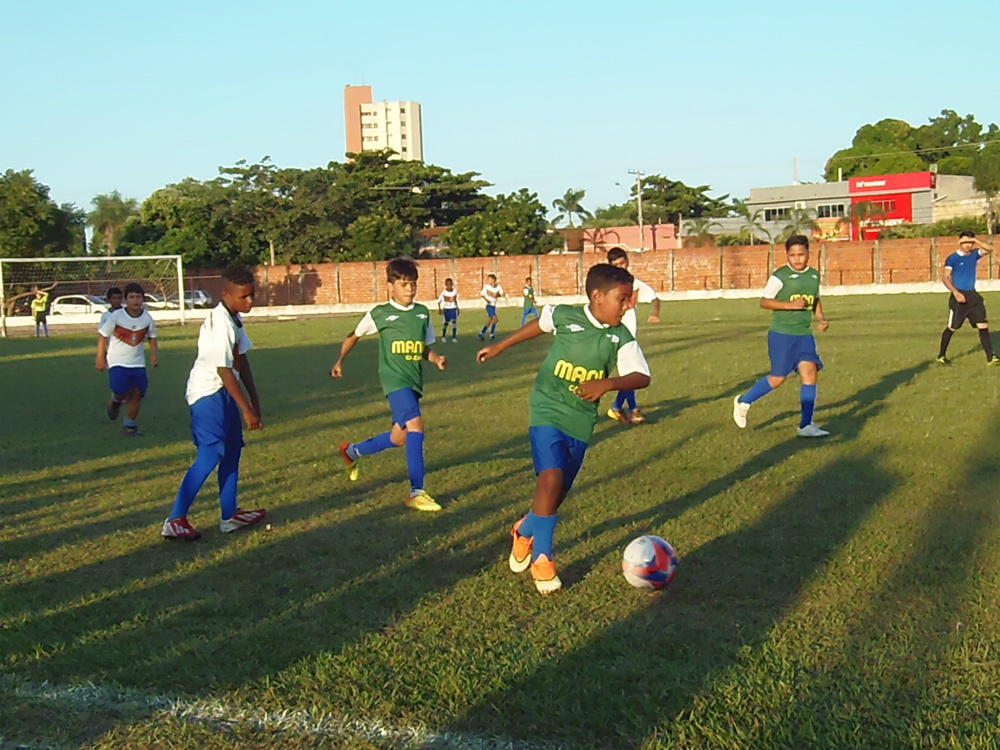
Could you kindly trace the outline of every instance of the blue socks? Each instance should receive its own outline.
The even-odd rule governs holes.
[[[817,385],[801,385],[800,390],[801,413],[800,428],[804,427],[811,423],[814,410],[817,392]]]
[[[123,420],[123,426],[127,428],[133,428],[137,427],[137,421],[126,417]]]
[[[408,431],[405,440],[405,450],[408,472],[412,491],[424,489],[424,476],[425,472],[423,452],[424,433]]]
[[[390,432],[385,432],[374,436],[360,443],[350,445],[347,450],[350,457],[355,460],[358,456],[371,455],[395,447],[390,439]]]
[[[553,560],[553,537],[558,518],[557,514],[549,516],[539,516],[529,511],[518,529],[518,534],[523,537],[532,537],[532,562],[536,561],[543,553],[549,560]]]
[[[738,398],[739,403],[751,404],[769,393],[773,390],[768,380],[768,376],[764,376],[754,384],[748,392]]]
[[[498,324],[494,323],[493,323],[490,329],[490,336],[493,337],[495,333],[496,325]]]
[[[623,406],[627,405],[630,410],[635,409],[636,407],[635,390],[625,390],[623,391],[618,391],[614,402],[613,407],[616,411],[621,411]]]
[[[489,327],[489,324],[483,326],[482,331],[481,329],[480,337],[483,337],[486,333]]]
[[[185,474],[177,493],[172,511],[168,520],[173,520],[186,516],[196,495],[221,458],[218,448],[214,445],[199,447],[195,461]],[[235,497],[235,479],[233,483],[234,499]],[[237,454],[237,465],[239,459]],[[222,478],[220,473],[220,483]]]
[[[230,446],[222,457],[218,469],[218,481],[220,494],[221,516],[225,521],[233,517],[237,509],[236,499],[239,462],[242,448],[238,446]]]

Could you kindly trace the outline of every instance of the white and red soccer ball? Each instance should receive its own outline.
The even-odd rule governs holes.
[[[632,540],[624,550],[622,564],[624,577],[635,588],[649,591],[662,589],[672,581],[677,571],[678,561],[675,551],[669,543],[657,536],[647,535]]]

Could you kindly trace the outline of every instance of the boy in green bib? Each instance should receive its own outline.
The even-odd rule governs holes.
[[[423,424],[419,403],[423,390],[422,363],[425,358],[441,370],[446,368],[446,357],[435,353],[429,347],[436,339],[428,308],[415,302],[418,274],[416,263],[407,259],[394,259],[387,264],[387,278],[390,300],[370,310],[342,344],[340,354],[331,371],[332,378],[342,377],[342,362],[362,335],[379,334],[378,376],[391,410],[393,423],[390,431],[378,434],[360,443],[343,442],[339,447],[351,481],[358,479],[358,462],[361,457],[396,447],[405,446],[410,485],[407,507],[423,511],[439,511],[442,507],[424,490]]]
[[[555,338],[534,382],[529,401],[529,434],[534,465],[538,480],[530,511],[516,522],[511,532],[514,543],[508,565],[514,573],[530,569],[537,590],[544,595],[562,588],[553,561],[553,538],[558,508],[567,495],[580,468],[597,419],[599,398],[608,391],[642,389],[650,384],[649,368],[637,343],[622,319],[630,303],[634,279],[627,270],[607,264],[597,264],[589,270],[585,284],[589,303],[586,307],[544,305],[541,315],[505,339],[479,350],[476,361],[483,363],[514,345],[549,332]],[[619,377],[608,377],[617,366]]]

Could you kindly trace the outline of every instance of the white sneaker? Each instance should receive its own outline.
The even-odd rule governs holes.
[[[747,424],[747,415],[751,404],[739,402],[739,396],[735,396],[733,403],[733,419],[739,428],[746,428]]]
[[[256,524],[265,518],[267,512],[263,509],[247,511],[237,509],[233,516],[229,519],[224,519],[220,520],[220,531],[227,533]]]
[[[810,423],[804,427],[798,428],[797,435],[800,437],[816,438],[828,436],[830,433],[820,428],[814,423]]]

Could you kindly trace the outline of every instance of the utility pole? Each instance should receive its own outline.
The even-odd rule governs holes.
[[[645,175],[641,171],[635,170],[629,170],[629,174],[635,175],[636,177],[638,223],[639,227],[640,252],[644,250],[644,234],[643,221],[642,198],[642,185],[641,178]]]

